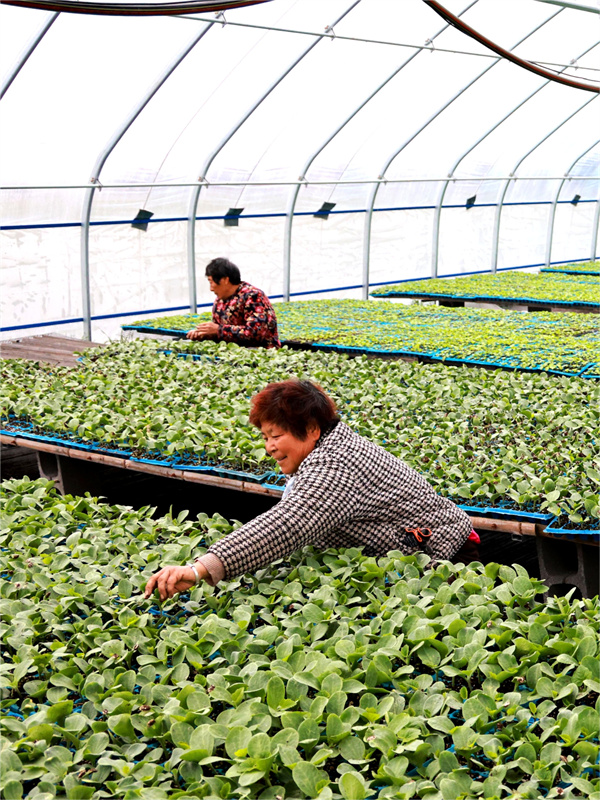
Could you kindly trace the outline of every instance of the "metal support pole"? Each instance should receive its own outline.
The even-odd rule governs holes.
[[[325,140],[313,153],[307,160],[301,172],[299,180],[303,181],[309,168],[317,157],[338,134],[375,96],[425,48],[424,46],[412,54],[397,68],[364,100],[359,105]],[[290,298],[291,280],[291,249],[292,229],[294,213],[300,186],[296,185],[290,195],[286,212],[284,238],[284,282],[283,291],[284,301],[288,302]],[[431,43],[448,28],[450,24],[446,24],[427,41]],[[479,0],[473,0],[461,13],[461,15],[474,6]],[[363,283],[363,299],[368,299],[368,289]]]
[[[593,221],[592,230],[592,238],[590,256],[590,260],[594,261],[597,257],[598,235],[599,228],[600,222],[600,194],[599,194],[597,202]]]
[[[94,165],[90,179],[91,186],[87,188],[84,200],[82,213],[81,250],[82,307],[84,322],[84,338],[91,340],[91,305],[89,255],[89,234],[91,211],[95,192],[97,188],[102,188],[99,179],[103,167],[108,157],[126,132],[153,97],[179,65],[208,31],[214,23],[209,23],[192,40],[163,73],[114,135],[98,157]]]
[[[600,143],[600,138],[589,147],[575,159],[560,182],[559,186],[554,199],[550,215],[547,239],[545,265],[546,267],[550,266],[554,227],[557,205],[561,191],[566,180],[571,178],[571,172],[578,162],[591,150]]]
[[[365,216],[363,243],[362,287],[362,292],[361,296],[363,300],[367,300],[369,296],[369,287],[370,283],[369,279],[370,269],[370,253],[371,243],[372,221],[376,191],[376,185],[372,187],[368,204]]]
[[[511,181],[510,178],[504,182],[496,208],[493,231],[492,248],[492,260],[491,273],[497,273],[500,228],[502,210],[507,191]],[[509,174],[514,175],[520,166],[532,153],[589,104],[596,97],[592,97],[549,132],[523,155],[517,162]]]
[[[506,114],[473,143],[454,163],[448,174],[448,178],[444,183],[434,213],[432,256],[432,266],[431,275],[434,279],[438,275],[439,253],[439,244],[441,221],[441,213],[448,186],[458,167],[466,157],[494,131],[551,82],[547,80],[531,93]],[[563,11],[562,8],[546,20],[532,32],[529,36],[533,34]],[[593,48],[588,48],[579,58],[580,58]]]
[[[413,176],[409,178],[377,178],[365,179],[321,180],[253,181],[213,181],[202,183],[201,186],[220,187],[240,187],[244,189],[251,186],[294,186],[299,185],[326,186],[371,185],[377,183],[396,184],[420,182],[425,183],[441,183],[446,180],[447,176],[432,177],[428,176],[418,177]],[[168,189],[186,187],[197,187],[198,183],[194,181],[185,182],[165,182],[107,183],[103,184],[98,188],[113,189],[129,189],[152,188]],[[90,184],[32,185],[12,185],[0,186],[0,191],[33,190],[59,190],[88,189]],[[524,176],[498,176],[488,177],[484,176],[477,178],[479,182],[495,182],[502,180],[540,181],[540,175]],[[450,180],[454,182],[474,182],[472,177],[454,177]],[[577,179],[584,181],[598,181],[598,176],[581,176]],[[543,176],[547,180],[560,180],[563,175],[549,177]],[[69,226],[81,223],[65,223]],[[218,215],[211,218],[222,218]],[[153,218],[150,222],[159,221]],[[2,226],[8,229],[12,226]]]
[[[384,181],[387,170],[398,155],[425,129],[445,110],[472,86],[502,59],[497,58],[457,92],[404,142],[392,155],[388,157],[379,175],[379,180]],[[373,186],[368,204],[365,222],[363,253],[363,294],[368,296],[370,272],[370,251],[372,216],[375,202],[380,184],[378,183]]]
[[[202,182],[206,181],[206,174],[212,163],[216,157],[235,134],[262,103],[285,78],[313,49],[324,38],[328,38],[326,34],[322,34],[311,43],[295,60],[267,89],[245,113],[209,155],[202,166],[199,179],[199,185],[194,188],[191,195],[188,217],[188,269],[190,276],[193,276],[193,296],[190,288],[190,312],[195,313],[197,305],[196,292],[196,265],[195,242],[195,227],[197,210],[200,193],[202,186]],[[331,30],[358,5],[361,0],[356,0],[325,30]]]
[[[1,100],[27,61],[58,17],[60,12],[55,12],[49,16],[40,30],[29,43],[16,64],[11,71],[0,88],[0,100]]]

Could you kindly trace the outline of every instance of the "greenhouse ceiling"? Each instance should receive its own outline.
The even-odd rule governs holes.
[[[597,248],[600,180],[598,4],[552,0],[279,0],[251,3],[161,3],[87,3],[97,14],[55,10],[83,4],[17,0],[0,5],[2,81],[1,134],[3,337],[21,330],[79,332],[109,334],[130,315],[206,305],[212,299],[202,277],[207,260],[224,254],[240,265],[243,278],[282,298],[337,292],[359,297],[372,284],[429,276],[517,268],[594,257]]]

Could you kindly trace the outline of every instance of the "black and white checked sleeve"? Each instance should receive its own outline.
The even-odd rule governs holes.
[[[333,532],[343,527],[355,516],[357,503],[353,476],[339,465],[327,459],[322,459],[302,474],[301,480],[297,479],[294,490],[274,507],[225,537],[210,547],[206,554],[215,554],[223,564],[225,579],[254,570],[286,556],[305,546],[331,536]]]

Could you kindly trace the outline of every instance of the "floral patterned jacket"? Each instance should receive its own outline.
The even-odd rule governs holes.
[[[242,281],[234,294],[225,300],[215,300],[212,311],[213,322],[219,325],[218,339],[247,346],[280,347],[281,345],[278,335],[276,315],[272,305],[264,292],[246,282]]]

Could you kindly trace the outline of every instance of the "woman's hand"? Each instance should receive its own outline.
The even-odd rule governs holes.
[[[207,336],[216,336],[219,332],[219,325],[213,322],[206,322],[198,325],[196,329],[187,332],[186,337],[187,339],[196,340],[201,339]]]
[[[158,589],[161,601],[172,597],[177,593],[185,591],[195,584],[195,575],[190,566],[167,566],[162,568],[159,572],[152,576],[146,586],[144,594],[145,598],[149,598],[155,589]],[[196,562],[195,566],[202,580],[207,575],[207,571],[200,562]]]

